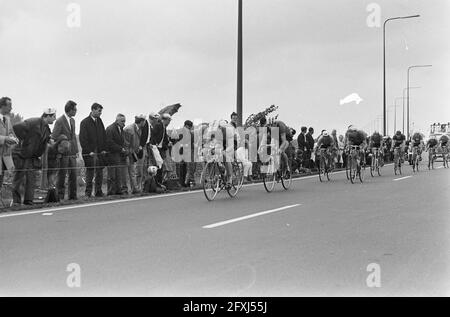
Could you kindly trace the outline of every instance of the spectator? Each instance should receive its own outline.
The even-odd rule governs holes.
[[[77,167],[78,143],[76,138],[74,117],[77,112],[77,104],[73,101],[68,101],[65,106],[65,114],[56,120],[52,134],[52,138],[55,140],[61,136],[65,136],[70,145],[68,150],[65,154],[59,153],[63,155],[60,160],[59,165],[57,184],[58,195],[60,200],[63,200],[65,195],[65,186],[66,176],[68,173],[68,200],[77,200]]]
[[[123,173],[123,169],[126,165],[126,159],[127,151],[125,147],[125,141],[123,129],[125,125],[126,119],[123,114],[118,114],[114,123],[107,127],[106,132],[106,142],[108,154],[107,156],[108,160],[108,180],[107,185],[108,191],[108,195],[119,195],[126,194],[123,189],[124,178],[122,180]]]
[[[161,157],[163,161],[166,161],[166,157],[169,143],[169,139],[167,133],[166,127],[156,114],[151,114],[150,119],[151,119],[150,140],[150,145],[156,146]],[[157,183],[163,183],[163,173],[162,169],[159,169],[156,176]],[[166,125],[168,120],[171,120],[166,117]],[[152,165],[154,164],[149,164]]]
[[[239,118],[237,113],[235,112],[234,111],[231,115],[231,120],[230,124],[236,129],[238,126],[238,118]]]
[[[298,147],[298,151],[297,156],[301,158],[302,166],[305,171],[308,171],[310,165],[309,164],[311,156],[309,149],[307,138],[307,127],[303,127],[301,128],[301,132],[299,135],[297,139]]]
[[[86,185],[85,194],[87,198],[91,198],[92,194],[94,174],[95,174],[95,197],[103,197],[104,195],[102,191],[103,175],[103,170],[106,164],[106,133],[104,125],[100,117],[102,114],[103,106],[95,102],[91,107],[91,114],[80,123],[80,133],[79,138],[82,149],[82,154],[86,170]]]
[[[142,189],[143,182],[138,182],[137,176],[139,168],[142,168],[142,166],[137,166],[139,153],[143,151],[143,147],[141,145],[141,139],[142,133],[146,123],[147,123],[145,115],[135,116],[135,121],[133,124],[129,125],[124,128],[124,132],[126,148],[128,150],[127,161],[127,168],[128,176],[130,180],[130,185],[133,194],[139,193]]]
[[[150,131],[150,124],[146,119],[143,128],[142,126],[141,133],[140,142],[140,146],[143,150],[138,151],[137,156],[138,160],[136,163],[136,182],[141,190],[142,188],[147,168],[146,163],[148,156],[148,152],[147,145],[149,137]]]
[[[314,167],[314,163],[312,159],[312,152],[314,148],[315,143],[313,135],[314,134],[314,130],[311,126],[308,130],[308,133],[306,134],[306,138],[308,154],[309,158],[308,165],[309,170],[313,169]]]
[[[162,117],[162,121],[161,119],[164,129],[164,134],[162,151],[164,152],[164,156],[162,156],[163,160],[164,160],[162,172],[162,184],[166,184],[169,178],[171,172],[173,172],[171,156],[170,155],[170,151],[172,144],[169,137],[167,133],[167,127],[169,126],[172,119],[170,115],[171,114],[163,114]]]
[[[13,154],[14,165],[16,169],[14,174],[12,195],[14,204],[22,204],[20,189],[25,182],[24,205],[33,205],[34,193],[36,184],[35,177],[35,171],[41,169],[42,167],[40,158],[45,151],[50,140],[51,133],[49,125],[53,124],[56,119],[56,109],[49,108],[44,110],[43,115],[39,118],[32,118],[19,123],[13,126],[13,130],[20,141],[19,145],[14,149]]]
[[[14,167],[11,150],[13,145],[17,144],[18,142],[17,138],[15,137],[9,116],[11,112],[12,108],[12,100],[8,97],[4,97],[0,99],[0,161],[0,186],[3,186],[4,175],[6,171],[12,171]]]
[[[344,137],[343,135],[339,135],[338,143],[338,167],[341,168],[345,167],[346,161],[346,155],[344,151],[345,144],[344,141]]]
[[[194,185],[195,178],[194,180],[195,167],[196,167],[194,160],[194,143],[193,122],[187,119],[184,123],[183,130],[178,142],[180,142],[181,147],[180,154],[182,158],[180,165],[180,180],[181,186],[186,187],[190,187],[191,181]],[[183,136],[190,136],[190,138],[186,138]]]
[[[70,143],[65,135],[60,135],[55,141],[55,143],[48,146],[47,159],[47,181],[49,189],[55,189],[57,185],[57,179],[56,181],[57,176],[60,166],[61,160],[64,155],[68,155],[70,148]],[[59,194],[58,199],[59,201]]]

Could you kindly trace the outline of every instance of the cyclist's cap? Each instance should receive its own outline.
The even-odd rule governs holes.
[[[327,130],[325,130],[322,132],[323,136],[329,136],[329,134]]]

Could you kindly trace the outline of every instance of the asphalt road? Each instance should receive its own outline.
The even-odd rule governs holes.
[[[408,165],[403,176],[393,176],[392,166],[385,166],[382,177],[371,178],[366,174],[366,183],[352,185],[346,180],[345,173],[335,174],[332,182],[320,184],[317,176],[295,181],[290,191],[283,191],[280,184],[274,193],[268,195],[261,184],[244,188],[237,199],[231,199],[223,192],[214,203],[208,203],[201,192],[195,192],[105,203],[26,213],[0,215],[0,295],[47,295],[74,296],[97,295],[193,296],[251,296],[348,295],[361,296],[432,295],[450,295],[449,244],[450,236],[449,215],[450,169],[440,169],[413,174]],[[80,265],[80,287],[69,288],[67,266],[72,263]],[[379,267],[379,287],[367,287],[370,264]]]

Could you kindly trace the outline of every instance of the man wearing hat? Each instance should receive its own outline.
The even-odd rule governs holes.
[[[28,119],[13,126],[13,130],[19,141],[18,145],[13,151],[13,158],[16,170],[14,174],[12,195],[14,204],[21,204],[22,202],[20,191],[21,186],[25,181],[24,205],[33,205],[34,192],[35,186],[35,171],[41,169],[41,157],[45,151],[50,140],[51,132],[49,126],[55,122],[56,118],[56,110],[52,108],[48,108],[43,111],[42,117]]]
[[[69,200],[77,200],[77,169],[76,171],[77,163],[76,159],[78,152],[78,144],[75,132],[75,122],[74,117],[77,112],[77,105],[75,102],[70,100],[65,104],[65,112],[61,117],[56,120],[52,134],[52,138],[56,140],[62,136],[65,136],[70,146],[68,151],[62,155],[59,164],[57,187],[60,200],[63,200],[65,195],[65,186],[66,176],[68,173],[68,196]]]
[[[163,114],[160,120],[157,115],[154,116],[154,120],[151,122],[150,139],[149,144],[157,147],[161,157],[165,162],[166,158],[166,153],[169,147],[169,138],[167,134],[167,127],[171,120],[171,116],[168,114]],[[158,170],[158,173],[156,178],[159,183],[163,182],[162,170]],[[152,118],[152,113],[149,117]]]
[[[135,116],[135,122],[129,125],[124,128],[125,146],[128,151],[127,160],[127,173],[130,180],[130,185],[133,194],[139,193],[141,191],[143,183],[142,173],[140,173],[138,178],[138,171],[143,167],[138,165],[139,160],[143,157],[143,146],[141,146],[141,139],[142,133],[146,123],[146,118],[144,115]],[[127,178],[125,176],[124,180]]]

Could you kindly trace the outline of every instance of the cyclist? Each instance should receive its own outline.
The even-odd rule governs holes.
[[[427,141],[426,146],[426,151],[428,152],[429,156],[428,167],[430,168],[433,157],[436,153],[436,149],[438,145],[438,140],[437,142],[436,136],[433,136]]]
[[[328,131],[324,130],[323,130],[321,135],[318,140],[316,148],[316,157],[319,157],[320,153],[320,149],[325,149],[327,153],[327,158],[328,164],[327,168],[333,168],[331,165],[331,152],[328,152],[334,149],[335,149],[336,145],[332,136],[329,135]]]
[[[232,181],[232,163],[234,155],[234,142],[235,132],[233,126],[229,124],[225,121],[215,121],[208,129],[208,134],[210,138],[207,143],[209,143],[209,147],[215,151],[222,150],[223,156],[223,164],[225,169],[225,173],[227,185],[227,188],[231,187]],[[220,130],[221,138],[216,136]],[[232,142],[227,140],[231,138],[233,140]]]
[[[424,148],[424,144],[423,137],[420,133],[416,132],[413,136],[411,140],[410,146],[412,151],[415,147],[416,148],[418,149],[419,161],[422,161],[422,149]]]
[[[379,133],[375,131],[370,137],[369,139],[368,150],[371,154],[372,152],[372,158],[375,151],[373,150],[378,148],[380,161],[380,166],[383,166],[384,162],[383,161],[383,147],[384,147],[382,143],[384,143],[382,137]]]
[[[448,150],[447,146],[449,139],[446,135],[444,135],[440,138],[439,142],[440,144],[440,148],[441,148],[443,153],[447,153],[447,149]]]
[[[278,128],[278,136],[279,134],[278,140],[279,148],[277,153],[281,158],[282,167],[286,167],[287,171],[290,172],[288,161],[288,157],[285,152],[289,145],[288,138],[291,132],[285,123],[279,120],[274,121],[270,124],[267,123],[267,119],[264,117],[260,119],[260,126],[263,128],[269,128],[271,127]],[[273,138],[270,134],[272,129],[266,129],[267,137],[267,142],[270,144]]]
[[[349,150],[351,146],[358,146],[359,148],[358,152],[359,161],[364,158],[364,150],[365,150],[367,146],[367,142],[366,141],[367,135],[364,131],[360,130],[358,130],[355,126],[351,125],[350,125],[345,135],[344,144],[345,142],[345,149]]]
[[[399,150],[398,154],[400,159],[399,164],[405,163],[404,162],[404,151],[406,139],[405,135],[400,131],[397,131],[395,135],[392,138],[391,153],[393,153],[395,148],[398,148]]]

